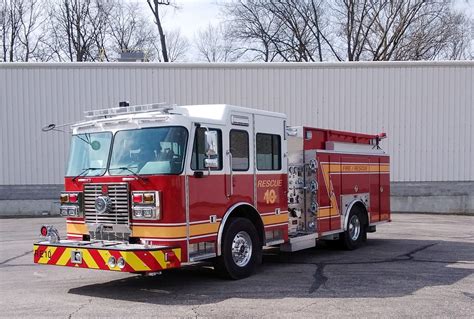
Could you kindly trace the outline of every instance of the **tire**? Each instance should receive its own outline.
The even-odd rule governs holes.
[[[217,271],[224,277],[236,280],[250,276],[255,272],[257,265],[261,262],[262,248],[256,229],[252,223],[248,219],[242,218],[234,218],[229,220],[224,231],[222,245],[222,255],[215,260],[214,266]]]
[[[348,221],[347,230],[342,233],[340,237],[340,242],[343,249],[349,250],[353,250],[359,247],[362,243],[366,241],[367,237],[366,229],[367,229],[365,220],[364,215],[364,211],[359,207],[353,207],[349,214]]]

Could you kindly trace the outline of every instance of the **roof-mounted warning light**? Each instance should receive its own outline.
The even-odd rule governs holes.
[[[171,104],[165,103],[158,103],[142,105],[136,105],[130,106],[128,101],[123,101],[119,103],[119,107],[97,110],[85,111],[85,117],[90,120],[100,118],[106,118],[109,116],[129,114],[139,113],[146,112],[156,112],[166,114],[176,106]]]

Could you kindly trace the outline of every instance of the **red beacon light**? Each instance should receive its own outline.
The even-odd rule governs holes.
[[[42,225],[44,226],[41,227],[40,234],[41,232],[41,236],[46,237],[48,234],[48,230],[47,226]]]

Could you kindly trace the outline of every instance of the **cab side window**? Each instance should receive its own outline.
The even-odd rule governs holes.
[[[207,170],[204,164],[204,159],[207,158],[205,146],[205,134],[206,128],[200,128],[196,129],[193,147],[191,162],[191,170]],[[216,131],[218,135],[218,168],[211,168],[211,170],[222,170],[222,135],[221,130],[209,128],[210,131]]]
[[[249,168],[249,136],[247,132],[242,130],[231,130],[229,135],[230,143],[230,149],[232,156],[232,171],[247,171]]]
[[[256,136],[256,142],[257,170],[281,170],[281,138],[279,135],[258,133]]]

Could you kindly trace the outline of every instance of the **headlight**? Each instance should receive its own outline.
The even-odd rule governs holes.
[[[77,214],[77,207],[70,207],[72,208],[68,208],[68,215],[71,216],[76,216]]]
[[[60,210],[60,214],[63,216],[78,217],[82,217],[82,192],[62,192],[60,195],[60,201],[61,205]]]
[[[143,209],[143,216],[146,218],[151,218],[153,216],[153,212],[151,208],[147,208]]]
[[[138,208],[134,208],[133,213],[134,211],[134,217],[139,218],[140,218],[143,216],[143,212],[142,209]]]
[[[125,261],[123,257],[119,257],[117,261],[117,266],[121,269],[123,269],[125,266]]]
[[[146,191],[135,191],[131,193],[132,201],[132,207],[133,217],[137,219],[154,219],[156,220],[161,219],[161,193],[158,191],[154,192]]]
[[[113,268],[115,267],[117,263],[116,264],[116,260],[114,256],[110,256],[108,260],[108,263],[109,267]]]

